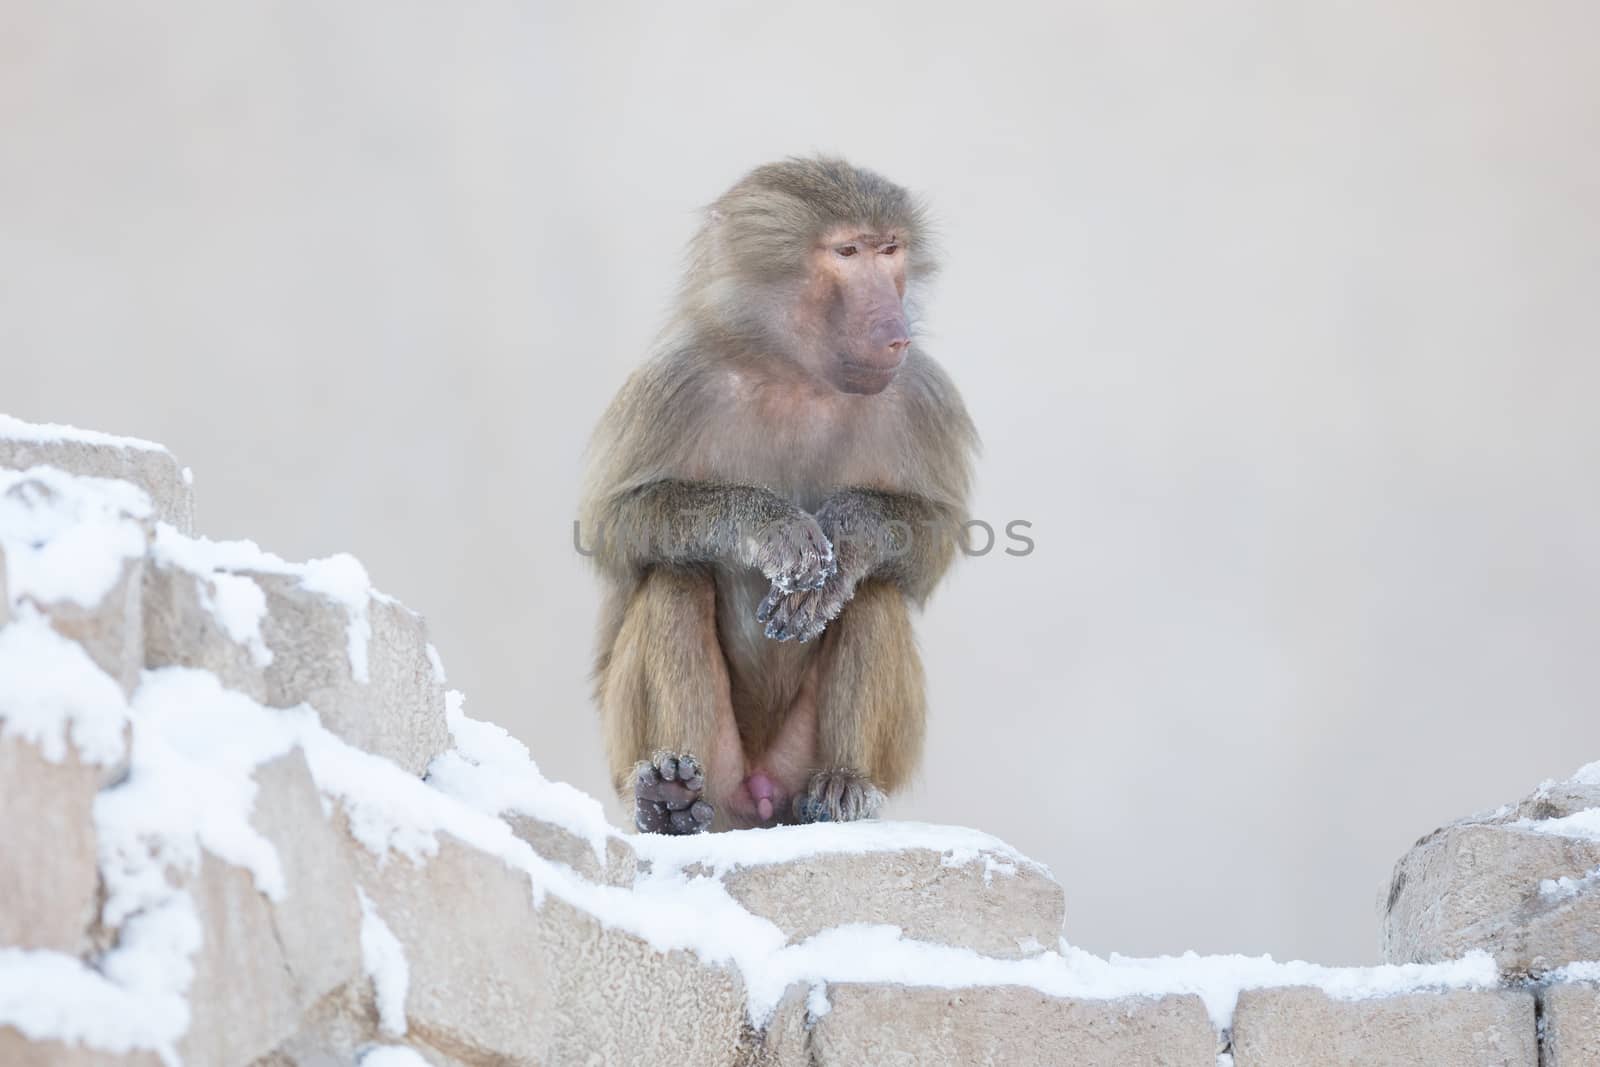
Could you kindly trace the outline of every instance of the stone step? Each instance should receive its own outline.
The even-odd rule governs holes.
[[[54,467],[79,475],[116,479],[134,484],[150,496],[154,518],[171,524],[183,533],[192,533],[194,511],[191,474],[164,447],[147,441],[48,424],[32,424],[0,414],[0,468],[23,471],[36,466]]]
[[[809,1063],[819,1067],[855,1067],[859,1065],[985,1064],[997,1067],[1020,1064],[1069,1064],[1080,1067],[1215,1067],[1218,1040],[1200,998],[1190,995],[1095,1000],[1058,998],[1024,988],[927,989],[888,985],[829,985],[826,1011],[814,1020],[809,1036]]]
[[[1389,962],[1423,962],[1456,958],[1477,947],[1490,951],[1503,971],[1512,975],[1541,974],[1575,961],[1600,959],[1600,831],[1591,836],[1578,827],[1562,833],[1588,809],[1600,809],[1600,782],[1572,781],[1548,785],[1513,807],[1453,823],[1420,840],[1395,868],[1383,911],[1383,952]]]
[[[1359,1064],[1363,1067],[1413,1067],[1430,1063],[1455,1067],[1540,1067],[1535,1002],[1532,992],[1495,990],[1407,994],[1360,1000],[1339,1000],[1318,989],[1289,987],[1243,991],[1239,996],[1232,1029],[1233,1067],[1299,1067],[1310,1064]]]
[[[1600,1067],[1600,980],[1587,982],[1573,982],[1554,985],[1541,991],[1540,998],[1543,1041],[1541,1067]]]
[[[835,827],[820,826],[736,832],[718,843],[717,854],[737,854],[741,835],[784,835],[794,843],[795,858],[784,861],[735,863],[721,877],[728,892],[742,907],[776,924],[794,944],[834,927],[852,923],[895,925],[910,939],[971,949],[986,956],[1016,959],[1058,947],[1064,919],[1064,893],[1047,870],[991,837],[974,834],[970,848],[952,848],[952,828],[883,823],[873,829],[874,848],[858,852],[829,852]],[[748,847],[751,857],[772,846],[769,840]]]

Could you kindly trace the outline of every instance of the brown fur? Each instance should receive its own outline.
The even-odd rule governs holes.
[[[916,765],[925,725],[922,679],[908,608],[923,601],[952,561],[955,525],[964,517],[976,434],[952,383],[914,339],[889,386],[872,396],[840,392],[806,369],[823,353],[801,312],[813,249],[842,225],[895,236],[904,246],[908,309],[936,266],[922,209],[901,187],[835,159],[799,159],[758,168],[715,203],[694,241],[678,308],[654,356],[624,386],[598,428],[582,520],[608,591],[599,634],[595,689],[617,788],[627,790],[635,764],[659,749],[693,752],[701,758],[718,828],[759,822],[742,787],[747,775],[758,770],[782,783],[785,799],[802,793],[814,772],[842,769],[889,791],[903,784]],[[764,595],[782,598],[757,567],[776,530],[805,531],[826,522],[853,594],[819,640],[803,644],[766,638],[756,613]],[[916,527],[910,551],[892,558],[880,549],[890,520]]]

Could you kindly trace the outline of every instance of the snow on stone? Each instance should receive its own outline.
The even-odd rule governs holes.
[[[357,891],[362,914],[360,937],[364,971],[372,982],[379,1016],[379,1031],[387,1035],[397,1037],[406,1034],[407,1024],[405,1005],[409,987],[409,966],[401,943],[377,913],[366,893],[358,887]]]
[[[220,587],[240,571],[291,576],[306,590],[330,597],[342,606],[348,615],[347,653],[354,680],[364,685],[370,683],[369,648],[372,635],[369,606],[374,598],[388,599],[372,587],[364,566],[352,556],[343,553],[298,564],[290,563],[247,540],[218,542],[202,537],[188,537],[166,523],[158,526],[152,555],[156,560],[212,579],[219,586],[214,613],[233,637],[248,647],[259,666],[270,662],[271,654],[260,637],[260,622],[266,611],[264,594],[259,601],[238,587],[226,595]],[[232,603],[223,603],[223,596],[233,596]],[[443,669],[435,662],[436,673]]]
[[[183,991],[139,985],[129,986],[65,953],[0,947],[0,1025],[13,1027],[28,1039],[80,1044],[113,1053],[155,1049],[169,1066],[177,1063],[176,1043],[188,1027],[189,1011]],[[197,921],[189,932],[198,948],[199,929]],[[187,966],[187,954],[175,966]]]
[[[25,471],[0,470],[0,545],[4,545],[9,597],[15,602],[26,596],[42,604],[68,601],[87,607],[97,605],[121,577],[127,560],[144,556],[148,537],[140,521],[152,514],[149,496],[128,482],[76,476],[42,465]]]
[[[1511,824],[1517,828],[1547,834],[1593,840],[1600,840],[1600,808],[1588,808],[1564,817],[1543,820],[1523,819]]]
[[[549,781],[540,772],[525,746],[496,724],[470,719],[463,712],[464,697],[459,691],[450,691],[446,697],[447,722],[455,748],[436,758],[428,769],[428,785],[491,817],[511,812],[531,816],[560,826],[588,842],[602,866],[607,860],[607,839],[618,834],[606,818],[601,802],[568,784]]]
[[[246,577],[216,571],[200,588],[201,605],[214,616],[232,640],[246,648],[257,667],[266,667],[273,661],[273,654],[265,642],[262,626],[268,611],[266,597],[258,584]]]
[[[0,414],[0,438],[44,444],[53,443],[72,443],[167,453],[165,446],[147,440],[82,429],[66,425],[45,423],[41,424],[30,423],[8,415]]]
[[[358,1061],[359,1067],[429,1067],[427,1061],[415,1050],[402,1046],[378,1046],[367,1050],[360,1054]]]
[[[104,765],[115,764],[125,754],[128,708],[121,688],[92,662],[81,646],[58,635],[43,617],[29,610],[0,630],[0,736],[17,737],[36,745],[46,759],[57,763],[66,758],[69,742],[83,760]]]
[[[102,872],[107,882],[106,921],[112,926],[160,893],[167,865],[188,871],[197,869],[202,848],[230,864],[250,871],[259,890],[272,899],[281,899],[287,889],[275,847],[250,824],[257,788],[252,776],[255,768],[287,753],[294,745],[293,732],[284,728],[280,714],[222,686],[211,673],[176,667],[145,673],[132,703],[134,730],[128,777],[96,798],[96,820],[101,836]]]
[[[793,862],[822,854],[855,854],[923,849],[940,853],[946,865],[957,866],[986,860],[986,873],[1014,873],[1019,866],[1045,869],[1001,840],[983,832],[967,828],[910,822],[872,820],[854,823],[821,823],[765,828],[759,831],[682,836],[642,835],[633,842],[639,854],[657,863],[687,867],[698,863],[722,875],[737,868]]]
[[[432,680],[436,683],[442,685],[447,682],[447,675],[442,660],[435,646],[431,642],[426,645],[426,652],[432,672]]]
[[[354,680],[362,685],[370,682],[368,655],[372,631],[369,612],[372,593],[371,582],[362,564],[351,555],[341,553],[324,559],[314,560],[305,564],[302,585],[308,590],[322,593],[341,603],[346,609],[349,620],[347,632],[348,656]]]
[[[1550,983],[1569,982],[1600,982],[1600,961],[1579,961],[1570,963],[1545,975],[1545,980]]]
[[[1600,786],[1600,760],[1588,764],[1581,768],[1572,775],[1570,781],[1576,784],[1585,785]]]

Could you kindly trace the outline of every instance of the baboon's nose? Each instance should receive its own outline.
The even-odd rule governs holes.
[[[902,317],[896,317],[880,320],[871,328],[869,340],[874,351],[880,354],[886,359],[896,363],[903,358],[910,342],[908,325]]]

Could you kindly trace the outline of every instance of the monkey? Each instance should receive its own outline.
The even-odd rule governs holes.
[[[642,832],[676,834],[871,817],[919,763],[925,729],[924,675],[910,621],[952,563],[973,477],[978,435],[954,383],[914,336],[922,291],[939,266],[925,206],[904,188],[835,157],[795,157],[753,169],[709,207],[694,238],[672,311],[649,359],[627,379],[595,430],[580,519],[604,587],[593,684],[613,782]]]

